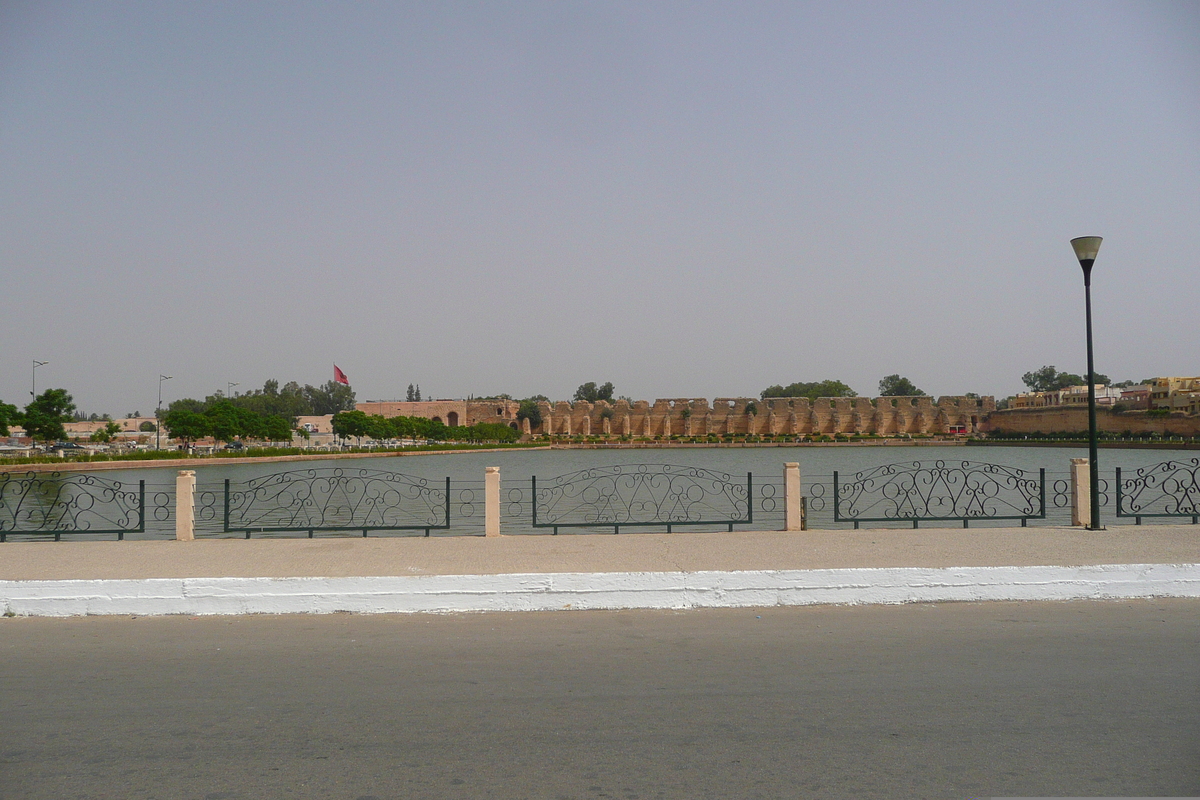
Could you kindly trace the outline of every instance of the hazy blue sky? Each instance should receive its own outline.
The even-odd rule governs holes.
[[[38,370],[38,388],[66,387],[84,410],[117,414],[154,408],[159,372],[172,375],[164,399],[260,386],[268,378],[320,384],[340,365],[362,400],[401,397],[410,381],[441,398],[494,392],[567,398],[582,381],[610,381],[632,398],[751,395],[774,383],[837,378],[870,395],[883,375],[899,372],[932,394],[1018,392],[1022,373],[1045,364],[1084,373],[1083,282],[1068,239],[1105,236],[1093,278],[1097,369],[1117,379],[1200,373],[1200,2],[485,3],[19,2],[0,0],[0,400],[27,402],[32,358],[51,362]]]

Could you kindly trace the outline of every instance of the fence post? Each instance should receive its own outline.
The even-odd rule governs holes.
[[[489,537],[500,537],[500,467],[485,467],[485,535]]]
[[[196,479],[194,470],[182,470],[178,472],[176,483],[176,541],[194,541],[194,496]]]
[[[785,531],[798,531],[803,530],[803,520],[801,495],[802,489],[799,462],[785,462],[784,467],[785,519]]]
[[[1090,526],[1091,522],[1090,489],[1090,462],[1088,458],[1071,458],[1071,486],[1072,520],[1072,526]]]

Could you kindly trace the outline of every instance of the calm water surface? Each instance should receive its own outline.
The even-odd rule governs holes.
[[[850,525],[833,523],[832,507],[815,499],[832,497],[832,475],[836,469],[844,482],[856,472],[887,464],[943,461],[954,467],[964,461],[993,463],[1031,472],[1046,468],[1048,520],[1029,524],[1069,525],[1065,494],[1070,458],[1087,457],[1087,447],[836,446],[831,447],[521,450],[424,454],[398,457],[245,464],[196,462],[198,502],[209,509],[198,522],[198,536],[223,535],[220,522],[224,481],[241,482],[280,472],[335,468],[352,474],[361,469],[400,472],[440,484],[449,476],[452,487],[452,516],[455,533],[482,533],[482,492],[485,467],[496,466],[501,469],[502,523],[505,533],[532,533],[528,499],[531,475],[542,481],[561,475],[598,466],[650,464],[668,464],[702,468],[730,474],[731,480],[744,481],[747,471],[753,474],[757,501],[754,528],[772,529],[783,526],[782,477],[784,462],[799,462],[806,496],[810,497],[809,518],[811,527],[838,528]],[[172,498],[177,467],[98,471],[96,476],[133,485],[146,480],[149,506],[147,533],[126,538],[161,538],[173,536]],[[1172,459],[1196,459],[1197,451],[1115,449],[1100,450],[1101,478],[1110,483],[1116,466],[1126,471]],[[1111,493],[1107,494],[1102,518],[1106,525],[1127,523],[1114,517]]]

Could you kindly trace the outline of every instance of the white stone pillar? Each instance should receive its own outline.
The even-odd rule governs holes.
[[[785,531],[797,531],[804,530],[804,521],[802,513],[802,488],[800,471],[798,462],[785,462],[784,467],[785,513]]]
[[[181,541],[194,541],[194,498],[196,479],[194,470],[182,470],[178,472],[176,483],[176,540]]]
[[[1090,460],[1086,458],[1072,458],[1071,463],[1072,526],[1091,526],[1090,479]]]
[[[485,467],[485,536],[490,537],[500,537],[500,467]]]

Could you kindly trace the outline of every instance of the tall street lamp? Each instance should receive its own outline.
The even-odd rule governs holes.
[[[227,387],[227,393],[226,397],[229,398],[232,396],[232,390],[234,386],[241,385],[237,382],[228,382]]]
[[[41,366],[48,364],[50,362],[41,361],[34,359],[32,363],[31,398],[32,400],[36,400],[36,369]]]
[[[156,420],[155,424],[156,436],[156,443],[155,450],[160,450],[161,412],[162,390],[162,382],[172,379],[173,376],[168,376],[160,374],[158,388],[158,402],[156,408]]]
[[[1086,334],[1087,344],[1087,365],[1089,428],[1090,515],[1088,530],[1101,530],[1100,517],[1098,458],[1098,441],[1094,367],[1090,293],[1091,271],[1102,241],[1101,237],[1089,236],[1072,239],[1071,243],[1083,271],[1085,290]]]

